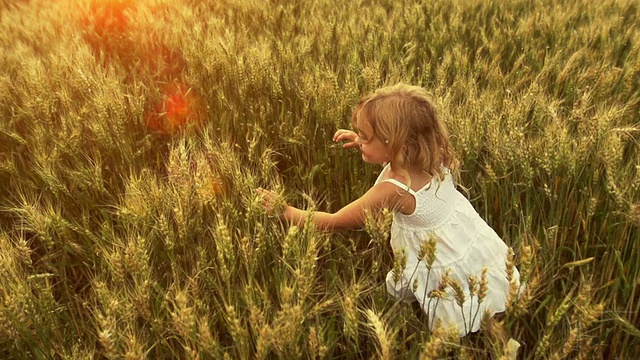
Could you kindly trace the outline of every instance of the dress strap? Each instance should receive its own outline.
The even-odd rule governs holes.
[[[408,187],[408,186],[397,180],[392,178],[388,178],[381,181],[382,182],[389,182],[397,186],[406,191],[407,191],[414,196],[416,196],[416,194],[414,190]]]

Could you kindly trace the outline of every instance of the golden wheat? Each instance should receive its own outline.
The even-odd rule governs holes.
[[[506,2],[462,1],[296,1],[92,0],[8,0],[0,5],[0,336],[1,358],[356,358],[513,357],[510,339],[522,344],[518,354],[524,358],[580,358],[631,357],[640,351],[637,247],[640,219],[640,152],[639,137],[640,9],[634,0]],[[481,332],[461,339],[432,316],[388,296],[384,283],[389,270],[400,283],[409,259],[388,249],[390,211],[375,219],[368,216],[364,230],[325,234],[308,226],[288,227],[264,212],[254,191],[259,186],[276,190],[293,205],[332,212],[360,196],[375,180],[378,169],[362,165],[359,153],[328,144],[335,129],[349,127],[351,110],[362,94],[399,81],[428,87],[447,121],[462,168],[460,183],[478,211],[514,251],[507,267],[510,278],[518,267],[522,286],[511,280],[508,312],[493,320],[471,309],[467,322],[483,321]],[[449,295],[462,307],[465,287],[482,303],[490,286],[486,269],[456,281],[445,275],[437,288],[423,295],[423,303],[434,305]],[[426,240],[418,258],[431,269],[437,257],[435,238]]]

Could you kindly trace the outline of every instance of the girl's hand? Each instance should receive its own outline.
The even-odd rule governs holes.
[[[336,142],[346,140],[347,142],[343,144],[343,148],[351,148],[358,147],[358,145],[355,141],[357,134],[353,131],[344,129],[341,129],[337,130],[333,137],[333,141]]]
[[[261,200],[263,207],[269,215],[276,215],[283,218],[288,205],[276,192],[269,190],[264,189],[259,187],[255,190]]]

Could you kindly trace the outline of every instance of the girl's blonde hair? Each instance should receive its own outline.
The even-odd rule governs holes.
[[[370,124],[374,135],[388,146],[390,150],[392,171],[405,175],[409,182],[408,170],[421,170],[433,177],[437,176],[440,180],[444,178],[444,167],[449,169],[457,181],[459,163],[455,156],[446,127],[439,115],[430,94],[424,88],[403,84],[398,84],[378,89],[372,93],[363,97],[355,108],[352,115],[352,127],[357,128],[365,121]]]

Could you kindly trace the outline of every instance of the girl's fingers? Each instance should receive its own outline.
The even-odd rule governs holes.
[[[335,132],[334,137],[334,139],[345,134],[349,133],[351,131],[349,130],[343,129],[339,129]]]
[[[265,210],[269,213],[279,212],[282,206],[283,206],[283,201],[275,191],[268,190],[261,188],[257,188],[256,191],[260,199],[262,205]]]
[[[343,140],[353,141],[355,138],[356,134],[352,131],[350,130],[340,129],[334,134],[333,141],[335,141],[335,142]]]

